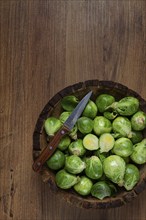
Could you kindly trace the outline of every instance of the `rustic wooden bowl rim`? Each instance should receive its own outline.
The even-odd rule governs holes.
[[[55,95],[53,97],[45,106],[40,114],[36,124],[35,129],[33,135],[33,159],[37,158],[41,151],[41,140],[43,132],[43,125],[44,121],[52,112],[62,98],[67,95],[76,93],[79,94],[85,94],[85,91],[94,90],[93,95],[94,97],[94,92],[103,91],[106,89],[110,92],[117,93],[122,96],[126,96],[130,95],[138,98],[140,102],[140,108],[146,112],[146,102],[139,94],[125,86],[119,83],[111,81],[100,81],[96,79],[92,79],[94,80],[89,80],[84,82],[80,82],[73,85],[67,87],[62,90]],[[115,197],[111,198],[107,198],[103,200],[97,200],[96,198],[88,197],[84,198],[77,194],[71,190],[67,191],[59,189],[56,185],[54,179],[54,173],[50,171],[44,166],[40,173],[43,181],[49,183],[50,189],[62,198],[74,205],[79,207],[88,209],[89,208],[95,208],[93,209],[102,208],[113,208],[121,206],[131,201],[135,198],[145,189],[146,185],[146,165],[141,166],[141,167],[141,177],[139,183],[135,186],[133,190],[128,192],[124,191],[120,193]],[[143,135],[146,137],[146,134]]]

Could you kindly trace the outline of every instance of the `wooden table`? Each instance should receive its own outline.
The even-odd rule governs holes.
[[[49,189],[48,185],[43,183],[39,175],[33,172],[31,168],[32,164],[32,134],[37,119],[40,112],[49,99],[60,90],[69,85],[90,79],[111,80],[119,82],[138,92],[142,97],[146,99],[146,10],[146,0],[92,0],[88,1],[84,0],[54,0],[50,1],[42,0],[0,0],[0,7],[0,116],[0,220],[90,220],[146,220],[146,190],[141,194],[133,202],[119,208],[107,210],[84,210],[73,207],[54,195]]]

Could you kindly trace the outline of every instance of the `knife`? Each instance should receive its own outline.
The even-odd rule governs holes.
[[[57,147],[62,137],[68,133],[74,126],[78,119],[81,115],[89,100],[91,96],[92,92],[91,90],[78,104],[71,114],[60,129],[55,135],[54,137],[48,145],[41,153],[35,161],[32,167],[34,171],[39,172],[41,169],[43,165],[49,157],[53,154]]]

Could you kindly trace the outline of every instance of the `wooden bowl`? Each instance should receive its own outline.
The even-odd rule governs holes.
[[[61,109],[60,100],[65,96],[73,94],[80,99],[89,91],[91,90],[93,91],[92,100],[94,100],[99,94],[103,93],[107,93],[112,95],[118,100],[126,96],[133,96],[139,99],[140,103],[140,109],[146,112],[146,101],[138,94],[132,90],[121,84],[115,82],[109,81],[88,80],[90,81],[80,82],[65,88],[56,94],[46,105],[40,114],[36,124],[33,136],[33,156],[34,160],[37,158],[43,148],[47,145],[46,136],[43,128],[44,120],[51,115],[58,117],[61,113]],[[62,190],[56,186],[55,181],[55,174],[50,170],[44,166],[40,173],[42,177],[43,181],[48,183],[51,190],[60,196],[59,198],[62,198],[74,205],[80,207],[88,209],[91,208],[97,209],[98,208],[112,208],[121,206],[131,201],[139,195],[143,191],[146,186],[146,165],[142,165],[140,168],[140,180],[138,184],[134,188],[134,189],[128,192],[122,188],[120,192],[113,198],[106,198],[102,200],[99,200],[90,196],[84,197],[79,195],[72,190]],[[144,132],[144,137],[146,137],[146,132]]]

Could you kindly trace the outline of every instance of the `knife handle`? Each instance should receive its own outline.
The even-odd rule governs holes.
[[[69,132],[69,129],[67,127],[63,126],[62,127],[57,133],[56,133],[54,137],[51,141],[45,149],[44,147],[44,149],[38,157],[33,164],[32,168],[33,168],[34,171],[39,172],[41,170],[42,166],[46,161],[53,153],[56,149],[62,137]]]

